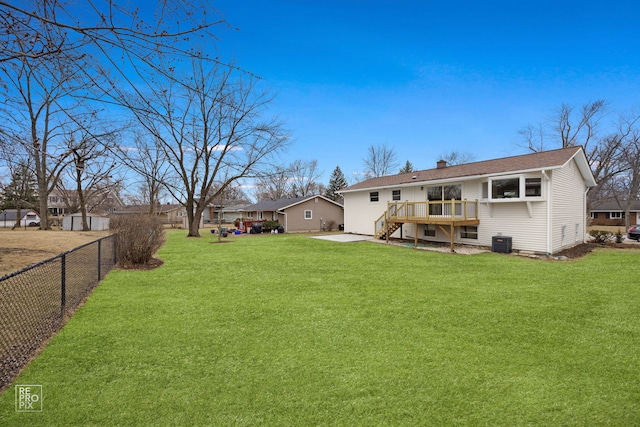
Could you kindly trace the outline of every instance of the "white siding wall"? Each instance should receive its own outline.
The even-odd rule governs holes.
[[[555,172],[553,178],[551,224],[551,241],[552,243],[551,252],[557,252],[562,249],[583,242],[584,238],[585,220],[586,213],[584,203],[584,196],[586,189],[584,181],[574,161],[572,161],[564,168]]]
[[[512,237],[513,250],[523,250],[539,252],[546,252],[546,209],[547,203],[544,201],[530,202],[532,215],[530,216],[526,202],[491,203],[493,204],[481,203],[480,208],[480,219],[478,244],[491,247],[492,243],[492,237],[499,235]]]
[[[378,202],[370,202],[369,196],[370,190],[368,190],[344,194],[344,232],[367,235],[374,235],[374,221],[386,210],[387,202],[381,195]]]
[[[394,189],[381,189],[379,190],[366,190],[344,194],[344,217],[345,233],[351,233],[369,235],[374,235],[374,221],[378,219],[387,209],[387,203],[392,200],[392,192]],[[426,190],[420,190],[421,186],[414,187],[394,188],[401,191],[401,196],[400,201],[426,201]],[[379,202],[370,202],[370,197],[369,195],[371,191],[379,191]],[[409,226],[404,226],[403,236],[405,236]],[[392,236],[397,237],[401,236],[399,230]]]

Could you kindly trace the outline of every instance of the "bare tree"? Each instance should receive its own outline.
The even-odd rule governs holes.
[[[295,160],[289,167],[291,174],[292,196],[295,197],[305,197],[311,195],[323,193],[323,187],[318,181],[322,172],[318,171],[317,160],[304,161],[302,160]]]
[[[100,131],[93,124],[84,124],[66,135],[71,156],[70,168],[68,168],[68,174],[74,184],[79,210],[82,216],[82,223],[83,231],[90,231],[90,226],[87,220],[87,213],[92,209],[89,205],[89,200],[93,199],[93,203],[99,203],[101,199],[107,196],[111,190],[110,186],[104,186],[105,183],[113,184],[112,178],[117,164],[109,155],[111,147],[114,145],[115,133],[108,129]],[[87,129],[93,129],[93,132],[88,132]]]
[[[619,120],[617,126],[610,126],[607,131],[603,131],[603,120],[607,115],[607,104],[603,99],[584,104],[577,113],[573,107],[563,103],[550,119],[535,126],[528,126],[519,131],[521,145],[532,151],[540,151],[552,148],[582,146],[598,186],[590,190],[588,201],[589,207],[599,192],[608,187],[608,182],[628,167],[621,160],[629,136],[632,131],[632,125],[635,121]]]
[[[475,161],[475,156],[468,152],[463,152],[453,150],[455,151],[444,152],[440,157],[440,159],[446,161],[448,165],[456,165],[468,163]]]
[[[65,166],[70,162],[71,152],[65,142],[64,136],[74,120],[79,120],[86,110],[80,101],[72,96],[84,88],[84,82],[78,78],[77,67],[81,66],[81,57],[74,61],[67,57],[59,57],[47,56],[46,60],[39,58],[22,57],[18,60],[0,63],[0,73],[4,76],[1,88],[6,98],[6,103],[0,107],[0,118],[3,123],[0,133],[4,136],[3,140],[15,147],[31,159],[38,186],[39,209],[41,217],[41,229],[49,229],[47,209],[48,195],[55,187]],[[53,30],[49,36],[53,40]]]
[[[137,176],[140,177],[139,186],[140,204],[149,204],[149,215],[155,215],[158,207],[169,176],[169,166],[167,157],[164,150],[160,146],[149,139],[149,137],[142,132],[137,132],[134,136],[134,145],[130,146],[120,145],[114,148],[114,154],[121,162]]]
[[[365,168],[365,174],[367,178],[379,177],[391,174],[393,170],[397,170],[399,165],[395,151],[384,143],[385,144],[372,145],[368,147],[368,155],[363,161]]]
[[[257,200],[276,200],[290,197],[290,172],[288,167],[280,166],[272,166],[269,171],[265,171],[256,178],[255,185],[254,195]]]
[[[621,161],[625,164],[626,170],[621,172],[612,179],[610,187],[612,196],[624,211],[625,223],[625,228],[630,227],[629,216],[632,203],[640,199],[640,129],[634,126],[628,137],[628,141],[624,145]]]
[[[128,61],[145,62],[157,54],[168,56],[188,56],[199,55],[192,38],[206,38],[209,43],[216,38],[209,30],[225,22],[220,19],[211,19],[216,15],[210,11],[215,10],[208,1],[188,0],[165,0],[156,3],[151,2],[133,7],[125,2],[114,0],[96,0],[89,2],[65,2],[58,0],[38,0],[15,2],[0,0],[0,26],[3,30],[0,39],[0,62],[29,59],[40,59],[72,53],[76,55],[98,55],[100,63],[113,65],[119,72],[124,70],[123,64]],[[50,38],[51,32],[62,33],[63,37]]]
[[[303,161],[305,160],[296,160],[286,166],[273,166],[270,170],[259,177],[256,182],[255,186],[256,188],[255,195],[258,200],[274,200],[286,198],[290,198],[305,197],[309,195],[322,194],[325,190],[324,185],[318,182],[321,173],[317,168],[317,160]]]
[[[255,176],[270,156],[275,155],[286,146],[288,138],[284,133],[281,123],[276,119],[263,120],[262,113],[271,100],[266,92],[259,91],[256,79],[245,74],[237,74],[233,68],[215,66],[210,68],[201,62],[194,62],[193,71],[179,84],[174,79],[166,88],[160,88],[147,95],[142,105],[131,104],[131,108],[142,126],[151,134],[169,162],[173,179],[166,183],[171,195],[185,207],[189,226],[188,236],[199,236],[199,223],[206,206],[230,185],[243,178]],[[212,192],[214,185],[218,190]]]

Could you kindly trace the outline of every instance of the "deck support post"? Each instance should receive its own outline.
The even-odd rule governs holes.
[[[454,246],[455,228],[454,223],[451,223],[450,226],[450,248],[452,253],[455,253]]]

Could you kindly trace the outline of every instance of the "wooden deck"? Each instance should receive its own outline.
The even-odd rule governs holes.
[[[435,224],[443,233],[449,237],[452,251],[455,237],[454,231],[456,226],[478,225],[480,222],[477,215],[478,211],[478,201],[456,200],[444,201],[404,202],[388,202],[387,210],[375,221],[375,238],[389,240],[389,236],[399,229],[404,224]],[[416,232],[414,237],[416,246],[418,237]]]

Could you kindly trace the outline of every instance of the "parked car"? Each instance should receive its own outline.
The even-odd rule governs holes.
[[[631,227],[630,227],[628,231],[628,238],[631,239],[635,240],[640,242],[640,225],[635,225]]]

